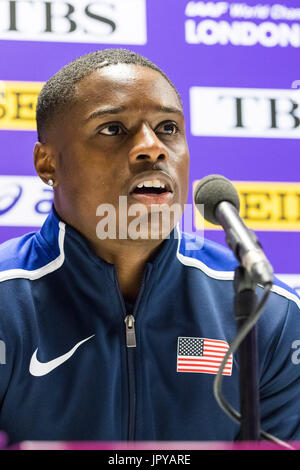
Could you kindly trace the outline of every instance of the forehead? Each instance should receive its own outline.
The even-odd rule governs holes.
[[[76,86],[76,103],[80,105],[80,109],[82,113],[88,112],[94,107],[101,105],[106,105],[123,106],[129,109],[157,108],[157,106],[175,107],[182,109],[181,103],[174,89],[164,77],[157,71],[144,66],[129,64],[116,64],[99,69],[83,79]]]

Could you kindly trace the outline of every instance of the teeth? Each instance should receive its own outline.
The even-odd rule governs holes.
[[[138,188],[146,187],[147,188],[153,187],[158,188],[165,188],[165,184],[163,183],[158,180],[151,180],[153,181],[148,180],[146,181],[144,181],[137,185]]]

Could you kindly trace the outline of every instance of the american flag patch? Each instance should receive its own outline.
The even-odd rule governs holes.
[[[178,337],[177,362],[177,372],[193,372],[200,373],[217,374],[220,365],[226,353],[229,348],[229,344],[225,341],[212,339],[193,337]],[[232,355],[230,355],[225,367],[222,375],[231,375],[232,369]]]

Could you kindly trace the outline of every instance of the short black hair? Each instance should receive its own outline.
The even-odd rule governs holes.
[[[98,69],[111,65],[118,64],[133,64],[148,67],[160,73],[174,89],[181,103],[181,98],[175,86],[162,70],[148,59],[137,53],[124,49],[113,49],[109,48],[92,52],[79,57],[67,64],[56,73],[46,82],[41,91],[38,98],[36,110],[36,115],[38,139],[42,143],[46,127],[53,122],[66,107],[70,105],[75,93],[75,84]]]

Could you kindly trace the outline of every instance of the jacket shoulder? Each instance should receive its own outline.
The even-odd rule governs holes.
[[[13,269],[28,267],[28,256],[26,256],[31,249],[35,241],[35,232],[32,232],[17,238],[13,238],[6,241],[0,244],[0,273],[8,270]]]
[[[59,232],[57,232],[57,243],[53,244],[49,244],[47,240],[43,235],[42,231],[31,232],[20,237],[11,239],[5,242],[0,245],[0,282],[12,279],[20,278],[31,279],[36,279],[58,268],[64,262],[63,239],[63,232],[61,237]]]
[[[234,271],[238,264],[237,260],[229,248],[205,238],[204,238],[183,232],[180,234],[180,238],[178,246],[177,256],[182,263],[188,266],[197,267],[209,276],[217,279],[232,280],[234,275]]]
[[[234,279],[234,269],[238,266],[238,262],[230,249],[213,241],[189,234],[183,232],[179,241],[177,255],[177,257],[182,264],[188,266],[197,268],[203,272],[209,277],[213,279],[226,281]],[[287,300],[292,301],[300,308],[300,298],[294,289],[281,281],[275,274],[273,281],[272,292]]]

